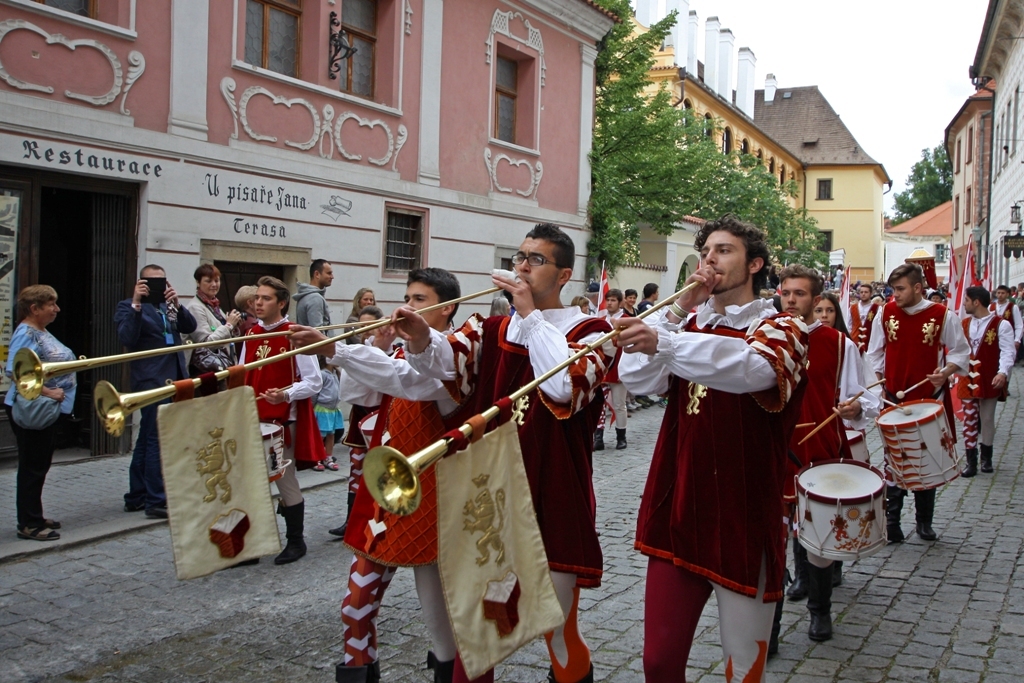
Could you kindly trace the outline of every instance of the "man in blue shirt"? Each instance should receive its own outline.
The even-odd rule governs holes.
[[[164,269],[157,265],[147,265],[141,269],[132,298],[119,302],[114,317],[119,339],[129,352],[169,347],[181,344],[180,334],[188,334],[196,329],[197,323],[187,309],[179,306],[176,292],[167,280]],[[141,409],[141,421],[129,471],[130,491],[124,496],[126,513],[145,509],[147,518],[167,518],[166,499],[161,469],[157,422],[158,405],[151,405]],[[168,379],[173,381],[189,377],[184,354],[180,351],[132,361],[130,365],[131,392],[163,387]],[[159,306],[142,301],[150,295],[150,278],[159,278],[152,283],[164,282],[163,301]]]

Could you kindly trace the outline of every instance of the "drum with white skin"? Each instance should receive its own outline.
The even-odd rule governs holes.
[[[281,478],[292,461],[284,459],[284,449],[283,426],[273,423],[260,423],[264,451],[267,463],[268,479],[271,483]]]
[[[803,468],[796,477],[797,503],[797,536],[800,543],[810,552],[820,557],[833,560],[851,561],[870,556],[887,544],[884,513],[885,483],[881,472],[870,465],[849,459],[823,461]]]
[[[847,429],[846,434],[847,439],[853,459],[865,463],[870,464],[870,455],[867,446],[864,434],[860,431]]]
[[[897,486],[908,491],[922,491],[936,488],[956,479],[960,474],[959,458],[942,403],[931,399],[922,399],[887,408],[875,420],[881,434],[886,463]]]

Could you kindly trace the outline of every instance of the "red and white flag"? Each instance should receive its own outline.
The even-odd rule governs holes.
[[[948,281],[948,309],[958,314],[959,305],[958,296],[960,289],[959,273],[955,253],[950,260],[950,273]]]
[[[848,329],[851,329],[851,322],[850,318],[851,304],[850,300],[851,294],[850,288],[851,284],[850,278],[851,276],[851,265],[846,265],[841,282],[840,293],[840,303],[844,320]]]
[[[606,310],[607,306],[606,299],[610,288],[607,273],[604,262],[602,262],[602,269],[599,287],[597,307],[599,313]]]

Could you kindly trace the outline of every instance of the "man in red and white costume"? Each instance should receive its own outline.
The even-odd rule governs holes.
[[[1015,359],[1016,352],[1013,327],[1005,317],[989,310],[990,293],[982,287],[970,287],[965,291],[964,308],[968,315],[962,322],[963,330],[971,349],[968,374],[957,382],[958,396],[963,404],[965,418],[963,432],[967,461],[967,465],[961,473],[964,477],[975,477],[978,470],[978,444],[980,431],[981,472],[990,473],[994,471],[992,462],[996,403],[1006,398],[1008,381]],[[1016,311],[1016,307],[1010,303],[1009,307]]]
[[[627,416],[627,397],[628,393],[625,387],[618,379],[617,368],[613,367],[605,376],[604,392],[605,406],[610,406],[615,423],[616,435],[616,450],[622,450],[628,447],[626,439]],[[606,310],[599,312],[599,317],[607,320],[611,323],[624,315],[622,290],[616,289],[610,289],[606,296]],[[594,451],[604,450],[604,434],[607,410],[602,410],[594,442]]]
[[[873,322],[880,309],[880,305],[872,302],[873,290],[870,284],[860,284],[857,290],[859,300],[851,305],[850,316],[850,335],[862,353],[867,352],[870,344]]]
[[[286,362],[272,363],[248,372],[246,376],[246,384],[253,387],[258,397],[257,408],[260,422],[272,422],[285,427],[285,459],[292,459],[292,465],[285,468],[283,476],[275,482],[280,496],[278,511],[286,520],[286,546],[274,560],[275,564],[284,564],[296,561],[306,554],[306,546],[303,539],[304,501],[295,470],[311,468],[326,457],[313,409],[313,400],[322,388],[320,371],[315,358],[297,355]],[[288,330],[292,326],[287,316],[290,294],[284,283],[273,277],[265,276],[259,279],[254,305],[259,323],[249,330],[249,335]],[[243,342],[242,355],[245,363],[277,355],[290,349],[289,336],[281,336],[256,342]]]
[[[590,652],[577,626],[579,588],[599,586],[604,564],[596,530],[596,505],[592,481],[593,434],[603,405],[599,387],[616,353],[612,343],[595,350],[552,377],[528,395],[524,420],[518,430],[523,460],[555,590],[567,619],[565,625],[546,635],[552,668],[548,678],[559,683],[594,681]],[[464,403],[467,416],[481,412],[563,361],[610,329],[608,322],[584,314],[576,307],[563,308],[559,292],[571,280],[576,251],[570,237],[554,224],[538,224],[528,233],[513,260],[518,280],[492,274],[494,284],[511,293],[516,315],[482,319],[475,315],[458,331],[447,337],[398,309],[392,319],[405,340],[408,363],[421,372],[453,384],[454,398]],[[458,683],[467,679],[457,658],[454,680]],[[493,670],[476,680],[493,681]]]
[[[784,312],[803,320],[808,329],[807,384],[800,408],[799,422],[810,426],[793,433],[790,446],[794,456],[803,466],[831,459],[851,457],[845,428],[865,429],[880,412],[881,400],[863,387],[863,367],[860,353],[855,343],[839,330],[822,324],[814,315],[815,306],[821,301],[824,281],[814,270],[800,264],[784,268],[780,275],[781,298]],[[832,638],[831,599],[833,584],[833,561],[808,552],[794,536],[793,547],[797,575],[806,574],[809,585],[807,591],[810,620],[808,635],[811,640],[824,641]],[[794,479],[800,468],[790,460],[785,486],[785,497],[791,512],[797,501]],[[841,420],[835,420],[802,443],[805,436],[819,424],[832,416],[834,409],[838,410]],[[782,601],[777,606],[769,652],[776,648]],[[852,398],[863,391],[858,400]]]
[[[345,641],[345,662],[336,666],[336,680],[343,683],[375,683],[380,679],[376,625],[381,601],[397,567],[413,566],[416,588],[434,648],[428,655],[428,668],[433,669],[435,683],[452,682],[456,648],[445,604],[437,563],[438,541],[435,473],[431,467],[420,474],[423,500],[415,512],[406,516],[394,515],[379,507],[364,484],[358,489],[345,536],[345,543],[354,552],[342,613]],[[391,327],[376,330],[372,345],[326,345],[315,350],[341,369],[341,393],[349,400],[371,404],[376,395],[383,394],[370,446],[384,443],[404,453],[414,453],[463,423],[456,413],[458,406],[441,381],[416,372],[405,359],[403,348],[390,355],[395,333]],[[460,297],[460,284],[453,274],[436,267],[410,271],[405,295],[406,311],[418,310]],[[440,333],[448,332],[459,305],[454,304],[420,315],[430,328]],[[293,345],[304,346],[327,338],[318,331],[302,327],[292,338]]]
[[[956,432],[948,383],[953,374],[964,375],[970,353],[970,348],[958,318],[943,305],[924,299],[924,273],[918,264],[905,263],[894,269],[887,281],[893,292],[894,300],[887,303],[874,321],[867,359],[879,379],[885,378],[884,392],[890,402],[924,399],[943,400],[945,413],[954,439]],[[934,541],[937,537],[932,528],[936,489],[915,492],[916,533],[924,540]],[[890,483],[886,490],[887,535],[889,543],[901,543],[905,537],[900,526],[900,517],[906,491]],[[902,400],[897,398],[897,392],[908,390],[927,378],[927,383],[906,394]]]
[[[1011,325],[1015,350],[1019,350],[1024,332],[1024,320],[1018,307],[1011,299],[1011,293],[1009,287],[1005,285],[1000,285],[995,289],[996,300],[989,305],[989,310],[1001,318],[1008,321]]]
[[[800,319],[777,313],[771,300],[758,299],[756,293],[766,286],[770,257],[764,232],[728,215],[705,224],[694,238],[704,263],[687,281],[705,283],[677,300],[656,328],[632,317],[615,321],[623,331],[617,342],[627,354],[621,358],[620,377],[632,393],[670,395],[639,513],[636,547],[650,558],[646,582],[644,670],[647,683],[676,683],[686,680],[686,666],[695,630],[703,608],[712,591],[716,593],[727,680],[762,681],[775,604],[782,597],[785,562],[783,493],[788,445],[799,410],[807,341],[806,327]]]

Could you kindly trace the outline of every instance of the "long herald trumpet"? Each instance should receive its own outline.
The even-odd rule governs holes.
[[[45,382],[55,377],[106,366],[166,354],[224,345],[245,341],[258,341],[264,339],[291,335],[292,331],[279,331],[262,334],[240,337],[233,337],[221,340],[194,343],[190,342],[174,346],[93,358],[81,357],[73,361],[43,362],[34,351],[26,347],[18,350],[14,356],[13,379],[20,395],[29,401],[39,397]],[[356,333],[376,321],[337,324],[314,328],[321,331],[346,328],[357,328]]]
[[[173,384],[144,391],[121,394],[107,381],[99,381],[94,388],[94,405],[98,416],[108,433],[116,437],[122,434],[127,423],[127,416],[139,409],[158,403],[174,396],[177,390]],[[355,330],[311,344],[301,349],[295,349],[240,366],[248,371],[302,354],[316,348],[344,340],[351,336],[390,325],[391,319],[385,318],[365,325]],[[497,286],[420,309],[416,313],[421,314],[500,291]],[[231,370],[227,369],[213,373],[218,381],[227,379]],[[234,339],[242,342],[255,341],[268,335],[253,335]],[[198,388],[201,383],[201,378],[193,378],[193,385]],[[133,354],[122,354],[128,356]]]
[[[453,439],[443,438],[407,457],[390,446],[378,446],[370,450],[365,457],[363,465],[363,477],[374,500],[382,507],[392,513],[400,515],[409,515],[418,508],[422,494],[418,475],[439,460],[448,452]],[[509,395],[510,401],[515,401],[532,391],[559,372],[619,335],[622,329],[616,328],[600,337],[565,360]],[[643,318],[669,305],[677,298],[704,283],[698,281],[689,284],[635,316]],[[485,424],[498,417],[500,411],[497,406],[492,406],[480,414]],[[473,427],[467,422],[458,429],[468,439],[473,433]]]

